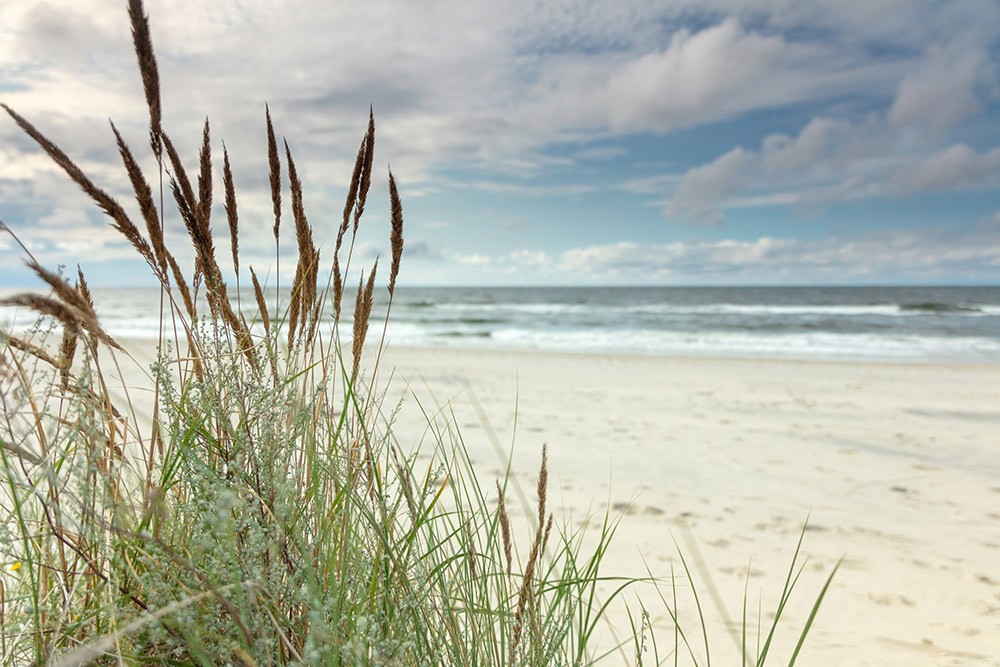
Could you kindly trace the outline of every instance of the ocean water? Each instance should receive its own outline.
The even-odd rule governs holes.
[[[478,287],[474,288],[398,288],[386,338],[392,345],[497,349],[520,349],[596,353],[915,361],[927,360],[1000,361],[1000,287],[833,287],[521,288]],[[157,289],[95,290],[98,310],[105,328],[114,336],[155,339],[157,335],[159,294]],[[26,313],[0,308],[0,326],[25,325]],[[373,322],[381,322],[386,300],[384,288],[377,298]],[[247,319],[253,318],[253,296],[244,293],[242,303]],[[349,325],[353,299],[345,299],[345,324]]]

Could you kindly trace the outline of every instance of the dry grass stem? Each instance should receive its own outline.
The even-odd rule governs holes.
[[[24,352],[32,356],[57,369],[61,369],[62,365],[61,361],[54,358],[44,349],[30,342],[18,337],[0,331],[0,342],[7,345],[11,348]],[[0,348],[0,351],[7,351]]]
[[[238,214],[234,183],[228,151],[223,143],[224,155],[223,179],[225,195],[225,208],[230,236],[230,245],[234,268],[234,272],[239,280],[239,253],[238,230]]]
[[[359,222],[364,210],[367,196],[370,187],[374,153],[375,127],[373,114],[373,110],[370,109],[370,116],[368,128],[365,138],[365,146],[364,155],[357,196],[357,202],[354,210],[353,233],[357,233]]]
[[[145,239],[123,209],[110,194],[96,186],[68,156],[29,122],[5,104],[0,103],[1,107],[10,115],[23,131],[31,137],[49,156],[112,220],[112,224],[136,249],[151,266],[156,265],[153,253]]]
[[[279,236],[281,213],[281,168],[276,139],[268,105],[265,105],[268,152],[269,179],[274,219],[273,234],[277,243]]]
[[[68,305],[91,317],[96,318],[92,303],[87,300],[77,287],[72,285],[62,277],[44,268],[35,259],[29,259],[26,263],[43,281],[51,287],[56,296]]]
[[[542,460],[536,489],[538,500],[538,528],[540,534],[545,523],[548,475],[547,462],[547,443],[542,446]]]
[[[510,522],[502,489],[497,480],[496,485],[498,496],[498,505],[499,521],[501,529],[504,553],[506,564],[506,572],[509,577],[512,572],[512,554],[511,531]]]
[[[168,269],[166,257],[167,253],[158,212],[154,199],[152,190],[127,144],[115,125],[111,123],[112,129],[115,135],[120,154],[133,188],[140,211],[146,224],[147,233],[156,261],[153,267],[159,277],[166,278]]]
[[[157,62],[154,53],[148,19],[141,0],[129,0],[129,6],[128,10],[132,28],[133,42],[150,117],[150,146],[158,160],[161,156],[162,146],[160,139],[161,133],[161,111],[160,86]]]
[[[198,211],[200,224],[207,230],[209,236],[211,236],[210,224],[213,195],[213,186],[210,130],[209,121],[206,117],[204,124],[202,145],[199,156],[199,171],[198,180],[199,190]]]
[[[360,365],[361,357],[368,328],[373,302],[374,284],[378,263],[377,259],[372,268],[366,285],[363,274],[359,285],[354,316],[353,339],[352,351],[353,355],[352,382],[356,379]]]
[[[196,305],[190,289],[176,260],[172,254],[168,252],[166,256],[170,268],[173,275],[174,281],[180,292],[185,309],[192,323],[197,320],[197,314]]]
[[[289,340],[290,347],[294,338],[296,321],[300,324],[300,333],[304,333],[309,324],[309,319],[317,300],[318,254],[313,241],[311,228],[304,210],[302,186],[292,154],[286,140],[285,148],[290,186],[292,210],[298,251],[298,259],[293,289],[290,317]]]
[[[393,175],[389,170],[389,181],[391,212],[391,227],[390,242],[392,257],[388,289],[391,298],[393,294],[401,262],[404,244],[403,235],[403,219],[402,206]]]
[[[344,286],[340,263],[340,254],[346,232],[350,226],[351,216],[357,202],[357,193],[364,169],[368,140],[368,133],[366,132],[358,151],[345,203],[342,222],[337,233],[333,258],[332,276],[333,280],[333,298],[336,323],[340,319]]]
[[[269,312],[267,308],[263,290],[256,273],[251,265],[250,271],[254,289],[255,297],[260,315],[265,329],[265,335],[268,335],[270,330],[270,319]]]
[[[68,387],[71,377],[70,370],[72,366],[77,347],[78,337],[78,333],[70,329],[64,329],[60,345],[59,358],[58,366],[62,384],[64,389]]]
[[[81,320],[83,315],[80,311],[56,299],[23,292],[0,300],[0,306],[19,306],[28,308],[42,315],[53,317],[61,323],[64,328],[79,332],[83,329]]]

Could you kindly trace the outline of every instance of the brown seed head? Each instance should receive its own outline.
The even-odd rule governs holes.
[[[225,195],[225,208],[230,236],[230,244],[235,273],[239,275],[239,253],[238,230],[238,214],[234,183],[228,152],[224,143],[224,167],[223,176]]]
[[[273,234],[277,242],[279,234],[281,211],[281,168],[276,139],[268,106],[266,104],[266,119],[268,150],[269,177],[274,218]]]
[[[391,211],[391,227],[390,242],[392,255],[388,291],[390,296],[393,294],[397,276],[399,271],[404,244],[403,237],[403,216],[402,207],[397,188],[391,170],[389,174],[389,180]]]
[[[134,49],[136,54],[150,116],[150,145],[158,160],[161,156],[162,146],[160,141],[161,131],[161,114],[160,87],[157,63],[152,44],[148,18],[145,12],[142,0],[129,0],[129,14],[132,30]]]

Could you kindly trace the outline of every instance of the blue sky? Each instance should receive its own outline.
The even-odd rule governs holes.
[[[386,166],[391,163],[403,196],[407,249],[399,284],[1000,284],[1000,4],[992,0],[935,1],[895,0],[508,1],[334,2],[327,0],[170,0],[146,0],[163,83],[164,123],[193,170],[202,119],[211,118],[216,157],[226,141],[240,197],[242,263],[266,272],[273,263],[270,204],[266,190],[264,103],[269,102],[277,131],[289,141],[304,181],[307,211],[328,258],[354,158],[372,104],[377,125],[375,186],[355,254],[365,266],[388,249]],[[98,183],[133,205],[107,120],[112,118],[138,153],[145,145],[147,117],[123,2],[7,0],[0,7],[0,98],[58,142]],[[5,116],[0,118],[0,216],[48,266],[80,264],[95,286],[148,284],[148,273],[87,200]],[[0,287],[33,284],[18,247],[6,235],[0,238]],[[168,238],[177,250],[186,243],[180,220],[168,213]],[[291,257],[295,243],[287,223],[281,251]],[[225,234],[221,208],[214,217]]]

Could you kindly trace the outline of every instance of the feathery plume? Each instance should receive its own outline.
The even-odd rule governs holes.
[[[43,150],[112,220],[112,226],[121,232],[151,266],[155,266],[155,260],[152,251],[145,239],[123,209],[111,195],[96,186],[68,156],[28,121],[8,106],[0,102],[0,105],[14,120]]]
[[[223,176],[225,195],[225,208],[230,236],[230,244],[235,273],[239,276],[239,254],[238,231],[238,216],[234,182],[228,152],[224,143],[224,165]]]
[[[358,189],[357,202],[354,212],[353,229],[353,233],[357,233],[360,219],[363,213],[367,196],[371,182],[371,174],[373,163],[375,128],[373,111],[370,107],[370,116],[368,128],[365,140],[365,151]]]
[[[166,247],[152,190],[142,171],[123,137],[112,121],[111,126],[127,173],[130,179],[136,199],[145,222],[147,231],[155,258],[157,263],[152,267],[162,282],[166,282],[167,272]],[[161,143],[157,137],[157,144]]]
[[[359,285],[354,316],[353,339],[353,366],[351,378],[352,383],[357,376],[360,366],[360,362],[369,323],[373,301],[374,281],[377,269],[378,260],[376,259],[369,276],[366,286],[363,273]]]
[[[268,151],[269,179],[274,218],[273,233],[276,243],[279,235],[281,212],[281,168],[276,139],[268,106],[265,104]]]
[[[159,76],[157,63],[153,49],[148,17],[145,12],[142,0],[129,0],[128,10],[131,23],[134,48],[136,54],[150,116],[150,145],[156,157],[160,159],[162,151],[161,136],[161,109]]]
[[[389,175],[389,181],[391,212],[391,228],[390,241],[392,257],[388,289],[391,298],[393,294],[396,280],[400,267],[404,244],[403,237],[403,218],[402,207],[395,181],[390,168]]]

